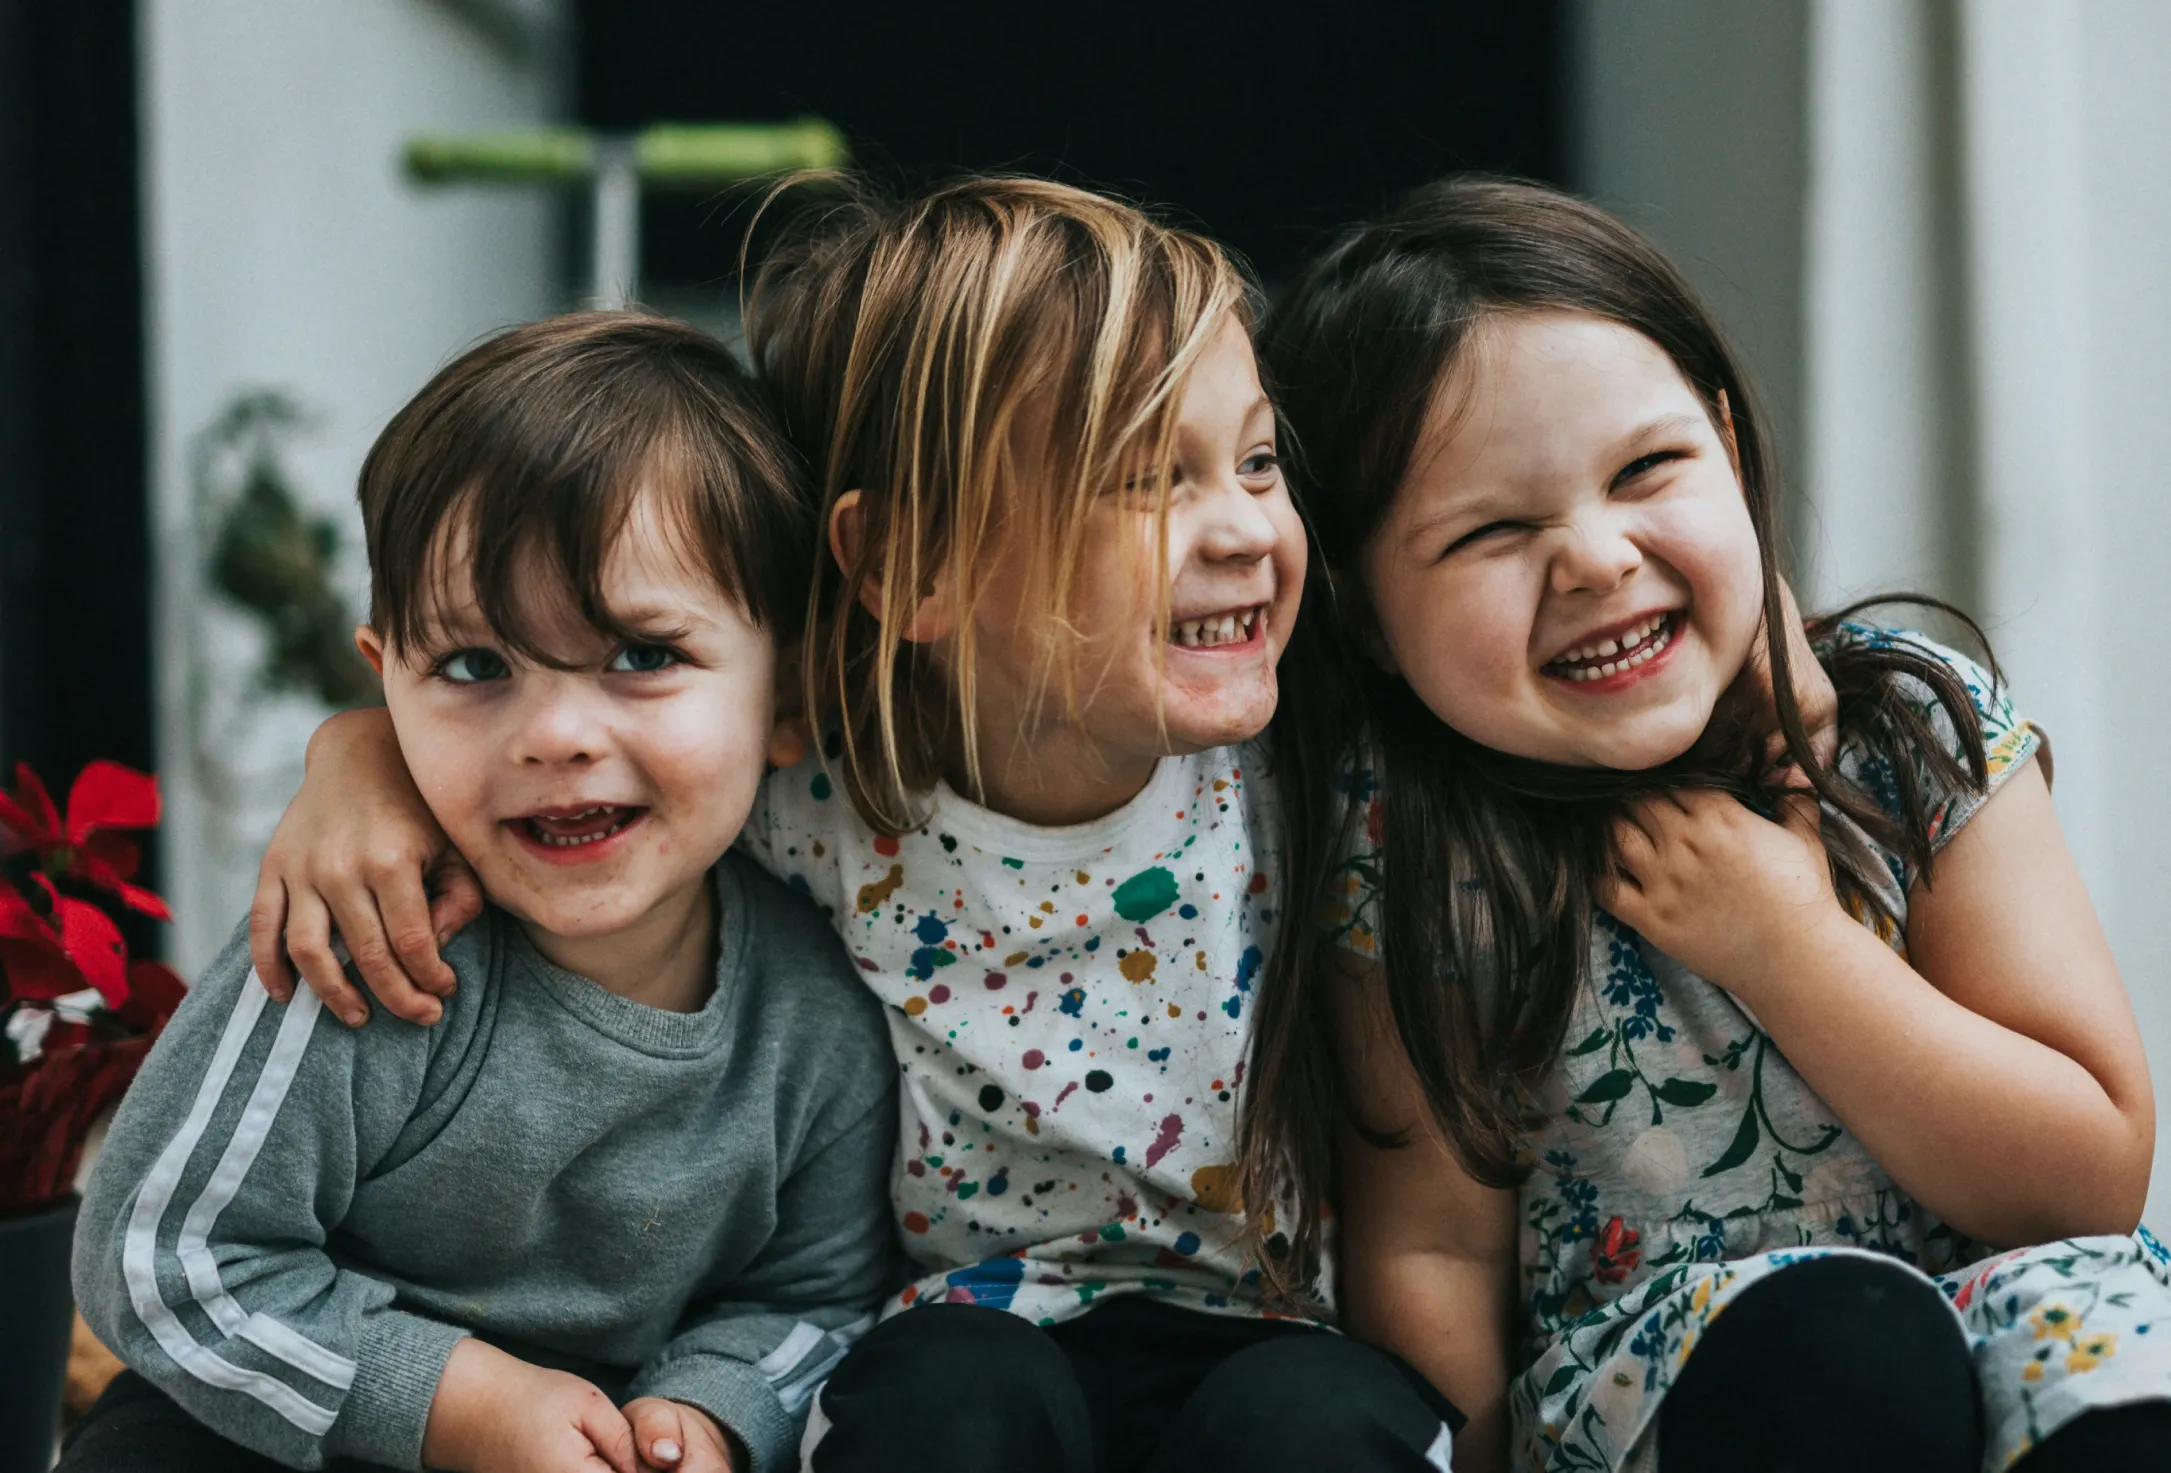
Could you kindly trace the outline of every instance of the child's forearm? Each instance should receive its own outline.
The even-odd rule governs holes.
[[[1494,1473],[1507,1467],[1509,1420],[1507,1403],[1509,1325],[1513,1262],[1459,1257],[1448,1253],[1415,1251],[1394,1255],[1344,1274],[1341,1317],[1348,1332],[1401,1356],[1427,1378],[1469,1420],[1452,1441],[1455,1473]]]
[[[1814,937],[1776,957],[1744,998],[1793,1066],[1900,1186],[1958,1229],[1993,1243],[2022,1244],[2096,1232],[2129,1231],[2139,1217],[2148,1176],[2147,1144],[2100,1081],[2069,1056],[1971,1010],[1946,996],[1882,942],[1834,908]]]

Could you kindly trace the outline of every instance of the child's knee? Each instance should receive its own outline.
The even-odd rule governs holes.
[[[1456,1415],[1446,1402],[1392,1357],[1346,1337],[1323,1332],[1285,1334],[1233,1355],[1202,1382],[1174,1422],[1154,1462],[1154,1469],[1240,1465],[1260,1473],[1327,1467],[1365,1469],[1445,1467],[1448,1419]]]
[[[889,1320],[872,1331],[853,1349],[820,1393],[817,1413],[826,1426],[809,1451],[813,1473],[854,1473],[862,1467],[896,1473],[937,1468],[965,1473],[1028,1466],[1082,1471],[1091,1467],[1091,1429],[1082,1392],[1063,1352],[1044,1331],[1017,1316],[973,1305],[931,1305]]]

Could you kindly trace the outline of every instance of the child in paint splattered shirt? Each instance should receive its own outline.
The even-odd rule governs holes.
[[[889,1015],[903,1086],[896,1210],[920,1273],[829,1382],[810,1420],[807,1453],[817,1472],[1204,1467],[1443,1469],[1457,1412],[1404,1362],[1309,1323],[1269,1316],[1244,1244],[1273,1235],[1242,1215],[1237,1132],[1249,1013],[1281,915],[1276,797],[1259,738],[1276,708],[1276,664],[1298,614],[1306,545],[1276,457],[1276,421],[1252,361],[1245,283],[1216,246],[1104,198],[1036,180],[973,180],[896,206],[858,199],[827,208],[765,265],[748,323],[755,354],[815,472],[831,555],[815,573],[804,675],[826,751],[770,777],[744,842],[826,908]],[[433,1004],[398,975],[380,917],[415,916],[420,943],[396,949],[419,978],[436,977],[412,866],[324,884],[395,841],[418,860],[435,849],[382,738],[348,718],[266,860],[266,885],[333,913],[386,1005],[425,1021]],[[280,978],[275,917],[256,936],[265,978]],[[336,1009],[360,1004],[343,977],[310,975]]]

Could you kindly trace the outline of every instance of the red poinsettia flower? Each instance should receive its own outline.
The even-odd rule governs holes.
[[[94,904],[59,894],[42,873],[30,877],[49,904],[44,915],[10,884],[0,880],[0,970],[5,972],[8,994],[21,999],[47,1000],[94,987],[109,1007],[118,1008],[128,999],[129,963],[124,942],[114,921]]]
[[[1591,1256],[1595,1276],[1600,1283],[1619,1284],[1640,1264],[1640,1233],[1627,1227],[1621,1217],[1615,1216],[1606,1224],[1592,1245]]]
[[[153,892],[131,883],[140,865],[139,845],[120,831],[152,828],[159,822],[161,803],[156,777],[112,762],[98,759],[85,765],[70,788],[65,813],[57,807],[35,772],[25,763],[18,763],[14,793],[0,793],[0,855],[32,850],[46,876],[72,878],[113,894],[131,909],[160,920],[172,919],[165,902]]]

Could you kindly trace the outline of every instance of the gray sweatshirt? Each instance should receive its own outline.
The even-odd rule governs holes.
[[[758,1473],[789,1466],[806,1401],[886,1289],[894,1264],[888,1182],[894,1156],[896,1070],[882,1014],[818,912],[735,854],[716,866],[721,945],[714,994],[700,1012],[680,1015],[631,1002],[541,959],[512,918],[492,908],[444,951],[460,982],[440,1024],[426,1030],[383,1015],[350,1032],[303,990],[286,1006],[267,999],[239,934],[187,996],[119,1109],[81,1210],[73,1267],[77,1299],[92,1328],[121,1358],[221,1435],[300,1469],[342,1457],[415,1469],[434,1390],[455,1343],[470,1332],[522,1357],[589,1376],[615,1397],[657,1395],[698,1405],[744,1440]]]

